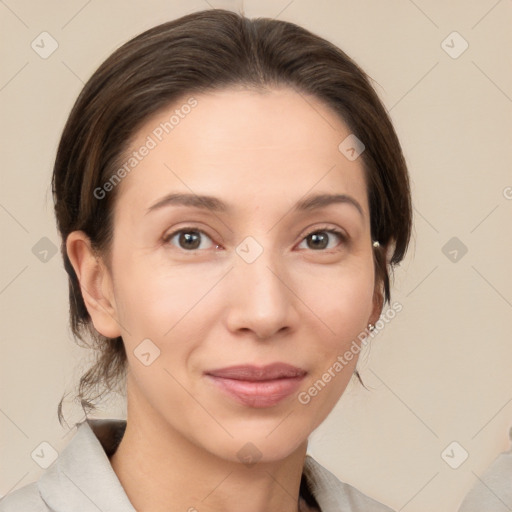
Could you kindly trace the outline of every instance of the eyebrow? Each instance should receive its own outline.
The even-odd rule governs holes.
[[[214,212],[230,212],[232,209],[228,204],[217,198],[212,196],[191,194],[189,193],[170,193],[159,200],[146,210],[145,215],[151,212],[170,206],[186,206],[208,210]],[[355,207],[362,217],[364,217],[363,209],[358,201],[349,195],[343,194],[331,194],[321,193],[312,195],[300,200],[294,205],[293,210],[297,212],[314,210],[326,207],[332,204],[348,204]]]

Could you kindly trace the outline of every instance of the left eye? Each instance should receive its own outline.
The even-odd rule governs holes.
[[[318,230],[310,233],[306,236],[301,244],[311,242],[307,248],[313,249],[314,250],[333,249],[337,244],[329,246],[329,242],[333,235],[342,241],[345,239],[343,233],[333,229],[328,230]]]

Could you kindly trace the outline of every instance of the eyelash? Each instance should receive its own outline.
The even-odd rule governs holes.
[[[326,233],[333,234],[339,237],[341,241],[340,246],[348,241],[348,238],[346,234],[338,229],[325,227],[320,227],[309,232],[301,238],[301,243],[311,235],[319,233]],[[213,241],[213,239],[204,231],[195,227],[189,226],[175,231],[167,235],[163,238],[163,242],[167,244],[177,235],[183,233],[198,233],[202,235],[205,235]],[[203,251],[206,249],[197,249],[187,250],[176,246],[176,248],[186,253],[193,253]],[[316,250],[312,249],[310,251],[328,253],[336,249],[322,249]]]

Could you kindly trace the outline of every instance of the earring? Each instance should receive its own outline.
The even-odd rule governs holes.
[[[376,248],[380,247],[380,243],[378,241],[374,241],[372,245],[373,245],[374,248]]]
[[[371,332],[375,330],[375,325],[371,324],[370,322],[368,325],[368,330]]]

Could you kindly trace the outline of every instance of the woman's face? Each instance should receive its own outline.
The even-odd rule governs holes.
[[[128,358],[128,396],[132,403],[130,414],[161,423],[197,446],[225,459],[237,461],[242,454],[268,461],[282,459],[299,447],[332,410],[351,378],[358,357],[353,342],[379,314],[374,295],[374,271],[368,202],[361,158],[349,159],[337,147],[351,132],[336,114],[314,98],[283,88],[264,93],[232,89],[190,97],[160,112],[140,129],[128,155],[136,159],[120,185],[115,211],[111,277],[106,281],[111,288],[113,319],[95,323],[102,334],[123,336]],[[236,384],[234,395],[221,386],[234,381],[208,376],[207,372],[237,365],[267,366],[280,361],[306,371],[302,379],[289,379],[280,384]],[[311,200],[315,195],[338,196],[338,200]],[[182,200],[164,200],[171,194],[183,194]],[[213,198],[198,203],[199,195]],[[352,348],[352,358],[343,357]]]

